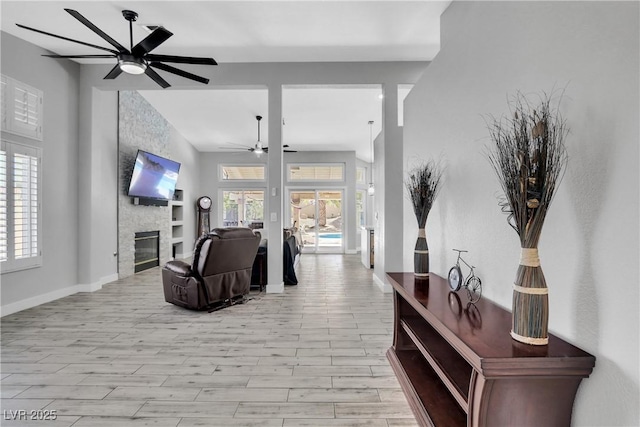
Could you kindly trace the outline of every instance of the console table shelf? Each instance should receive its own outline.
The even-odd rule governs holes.
[[[387,273],[394,290],[394,343],[386,354],[420,425],[439,426],[570,426],[574,398],[581,380],[589,376],[595,364],[595,357],[551,334],[547,346],[532,346],[513,341],[510,336],[511,313],[484,298],[475,304],[467,304],[466,295],[449,292],[447,281],[431,272],[429,281],[417,281],[412,273]]]

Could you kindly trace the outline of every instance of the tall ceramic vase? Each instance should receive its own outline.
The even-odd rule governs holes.
[[[549,315],[548,296],[548,290],[543,272],[540,266],[537,248],[522,248],[520,262],[514,284],[512,311],[512,328],[511,335],[513,339],[530,345],[548,345],[548,319]]]
[[[419,232],[414,251],[414,274],[416,278],[421,279],[429,279],[429,254],[427,242],[426,237],[425,228],[419,228]]]

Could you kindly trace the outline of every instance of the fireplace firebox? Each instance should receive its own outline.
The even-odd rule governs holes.
[[[134,269],[135,273],[157,266],[159,266],[159,231],[149,231],[145,232],[135,232],[135,242]]]

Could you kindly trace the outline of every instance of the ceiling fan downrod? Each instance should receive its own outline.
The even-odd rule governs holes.
[[[130,35],[130,48],[132,51],[133,47],[133,30],[132,23],[137,20],[138,15],[136,12],[129,10],[123,10],[122,13],[123,17],[128,21],[129,21]]]
[[[262,116],[258,115],[256,117],[258,124],[258,136],[257,141],[254,152],[257,154],[261,154],[264,152],[260,139],[260,121],[262,120]]]

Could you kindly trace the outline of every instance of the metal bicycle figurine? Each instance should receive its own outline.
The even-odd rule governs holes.
[[[461,253],[469,251],[464,250],[452,249],[458,252],[458,257],[454,266],[449,270],[448,277],[448,281],[451,291],[458,291],[463,287],[466,289],[468,297],[471,303],[475,303],[481,298],[482,290],[482,286],[480,278],[474,274],[474,269],[475,267],[469,264],[461,257]],[[460,265],[461,260],[470,270],[469,275],[464,279]]]

